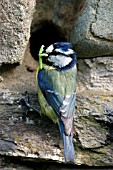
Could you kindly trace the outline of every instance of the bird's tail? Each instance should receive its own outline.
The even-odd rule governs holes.
[[[72,139],[73,137],[71,135],[67,135],[65,134],[63,122],[59,119],[59,126],[62,136],[64,148],[64,154],[65,162],[68,162],[75,163],[75,152]]]

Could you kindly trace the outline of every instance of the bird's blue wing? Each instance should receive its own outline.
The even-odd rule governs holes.
[[[75,111],[75,106],[76,96],[76,92],[75,92],[71,95],[66,95],[64,99],[61,107],[60,108],[61,115],[65,118],[69,118],[73,116],[73,112]]]
[[[75,153],[73,143],[72,141],[74,132],[74,120],[75,108],[76,94],[75,92],[71,95],[69,95],[65,96],[65,97],[62,104],[60,108],[60,116],[61,114],[60,118],[62,119],[58,119],[59,121],[59,125],[63,140],[64,149],[64,153],[65,161],[68,162],[75,162]]]
[[[75,92],[71,95],[69,95],[65,96],[65,97],[62,104],[60,108],[60,111],[61,119],[64,125],[65,133],[68,135],[72,135],[73,137],[74,129],[74,120],[75,108],[76,96],[76,92]]]
[[[44,73],[44,69],[43,69],[39,71],[38,76],[38,83],[41,90],[45,98],[50,106],[54,109],[58,116],[59,127],[62,135],[64,147],[64,151],[65,161],[68,162],[74,162],[75,160],[75,153],[73,144],[72,140],[73,136],[73,130],[74,126],[73,122],[75,110],[75,105],[76,95],[74,92],[72,95],[68,95],[64,97],[60,96],[60,94],[54,91],[53,87],[52,86],[46,79]]]
[[[63,101],[63,97],[62,97],[56,92],[54,90],[51,84],[46,80],[44,72],[44,69],[43,69],[39,71],[38,76],[38,84],[45,98],[50,106],[54,109],[56,113],[59,113],[60,106],[61,106]]]
[[[69,135],[72,133],[73,133],[73,122],[75,110],[76,93],[74,91],[72,95],[67,95],[64,97],[60,96],[60,94],[55,91],[52,86],[46,79],[44,72],[44,69],[43,69],[39,71],[38,76],[38,83],[41,90],[44,96],[48,103],[55,111],[60,117],[64,125],[66,134]]]

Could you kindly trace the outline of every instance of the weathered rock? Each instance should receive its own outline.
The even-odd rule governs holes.
[[[107,96],[109,93],[110,95],[113,94],[113,57],[97,57],[99,58],[86,59],[82,60],[81,58],[78,62],[78,85],[79,91],[81,88],[81,91],[86,89],[94,91],[103,92],[101,93],[106,92]]]
[[[36,79],[35,81],[36,73],[37,63],[31,56],[28,49],[26,52],[26,57],[21,65],[15,68],[10,67],[2,68],[0,70],[0,74],[3,80],[0,84],[0,155],[6,156],[17,157],[19,156],[23,158],[32,159],[36,160],[36,162],[40,162],[42,159],[46,161],[50,159],[56,161],[63,161],[63,151],[61,143],[61,137],[57,125],[56,125],[46,117],[40,116],[40,113],[29,112],[27,119],[25,119],[25,114],[26,108],[20,100],[25,97],[25,91],[27,90],[30,95],[30,100],[34,107],[39,110],[39,105],[37,99],[38,99],[37,94]],[[32,68],[33,72],[29,71],[28,67]],[[56,138],[57,135],[57,140]]]
[[[50,120],[45,117],[40,117],[35,113],[31,112],[25,121],[22,120],[22,116],[23,110],[22,106],[19,101],[22,98],[26,96],[24,94],[14,93],[14,89],[11,91],[7,91],[4,89],[0,95],[0,106],[1,110],[0,117],[0,125],[1,129],[0,134],[0,154],[2,155],[18,157],[19,156],[23,158],[30,159],[37,161],[40,161],[41,159],[63,161],[63,152],[62,147],[59,140],[61,140],[59,131],[57,126],[53,124]],[[91,94],[89,90],[87,93],[82,91],[82,93],[78,93],[77,98],[77,111],[75,116],[75,120],[76,134],[74,138],[74,142],[76,153],[76,164],[96,165],[101,166],[109,165],[113,165],[112,143],[113,139],[113,104],[112,106],[113,100],[113,96],[99,95]],[[35,107],[38,105],[36,101],[38,95],[30,94],[31,101]]]
[[[47,22],[53,23],[63,34],[69,41],[70,35],[70,31],[72,30],[73,24],[75,20],[80,14],[84,6],[85,2],[85,0],[66,0],[53,0],[55,1],[50,0],[46,1],[42,0],[37,0],[36,3],[36,10],[34,14],[31,30],[33,32],[41,28],[39,27],[43,27],[44,23]]]
[[[8,1],[9,0],[5,0],[3,1],[2,2],[2,6],[1,13],[2,11],[1,22],[2,20],[1,27],[1,40],[2,46],[1,44],[0,61],[0,66],[2,63],[9,64],[18,63],[22,62],[27,44],[29,40],[30,34],[30,27],[32,19],[32,17],[35,5],[35,0],[31,1],[28,2],[24,0],[20,0],[16,1],[12,0]]]
[[[31,72],[26,68],[31,67],[34,71],[36,68],[36,63],[30,55],[28,50],[26,53],[26,57],[22,65],[19,66],[14,69],[11,68],[7,71],[1,72],[1,76],[3,80],[1,83],[0,96],[0,154],[2,155],[18,157],[19,156],[23,159],[31,159],[38,163],[41,159],[49,161],[49,159],[63,162],[63,147],[61,143],[61,139],[59,130],[57,125],[53,124],[48,118],[41,116],[37,113],[30,112],[27,118],[24,122],[21,115],[26,111],[26,107],[22,107],[22,103],[19,102],[25,96],[24,92],[27,90],[30,94],[30,100],[33,105],[38,108],[37,95],[37,90],[35,84],[35,72]],[[112,143],[113,139],[113,97],[111,89],[113,88],[111,83],[112,79],[112,57],[106,58],[84,59],[78,60],[78,67],[77,90],[77,111],[75,115],[75,120],[76,134],[74,137],[74,142],[76,154],[76,164],[97,165],[113,165]],[[101,73],[106,74],[105,85],[102,80]],[[93,81],[96,86],[91,86]],[[108,82],[110,86],[106,86]],[[96,77],[93,79],[93,75]]]
[[[76,145],[77,155],[77,163],[79,163],[91,165],[113,165],[113,158],[112,154],[113,146],[113,95],[113,57],[97,57],[99,58],[87,59],[80,59],[78,62],[78,66],[77,89],[77,111],[75,117],[75,124],[77,133],[77,137],[75,145]]]
[[[113,1],[109,0],[104,0],[96,1],[90,0],[92,1],[87,1],[86,5],[82,14],[75,23],[75,25],[72,31],[71,36],[71,41],[74,45],[79,57],[87,58],[92,57],[106,56],[110,56],[113,55],[113,12],[112,7],[113,9]]]
[[[53,160],[62,161],[63,159],[62,154],[62,147],[58,148],[59,146],[60,134],[56,125],[48,119],[45,117],[41,117],[39,113],[29,112],[29,113],[26,119],[24,118],[25,112],[27,108],[21,103],[21,99],[25,97],[25,94],[20,94],[13,89],[13,91],[10,91],[6,89],[0,89],[1,90],[0,97],[0,109],[1,107],[0,114],[0,155],[14,156],[19,157],[17,156],[32,158],[37,159],[37,161],[41,160],[42,159],[49,160],[49,159]],[[36,103],[36,105],[33,104],[36,109],[38,105],[37,96],[38,95],[32,94],[31,93],[30,98],[32,103]],[[51,131],[53,135],[51,137]],[[57,141],[56,138],[56,134],[57,136]]]
[[[76,129],[77,133],[76,144],[75,142],[77,153],[77,163],[80,164],[94,165],[105,166],[113,165],[113,157],[112,153],[113,145],[113,127],[112,129],[113,123],[113,107],[112,102],[113,104],[113,98],[112,96],[100,95],[90,94],[90,90],[89,92],[80,94],[77,97],[77,110],[75,120]]]
[[[96,165],[100,166],[111,165],[113,166],[113,65],[113,41],[112,32],[113,34],[112,17],[113,13],[111,9],[113,4],[112,1],[91,1],[87,1],[83,14],[78,19],[72,33],[71,40],[75,47],[78,53],[78,56],[86,58],[95,57],[91,59],[78,59],[77,92],[77,102],[75,118],[76,135],[74,137],[74,142],[76,154],[76,164]],[[29,49],[26,53],[23,64],[17,67],[13,66],[8,66],[0,68],[0,147],[0,154],[3,156],[15,157],[37,162],[42,160],[63,161],[63,151],[62,144],[60,144],[61,139],[58,126],[54,124],[46,117],[40,117],[37,113],[31,112],[24,122],[22,118],[22,113],[26,110],[20,101],[25,95],[24,92],[27,90],[30,94],[31,103],[39,109],[37,98],[37,91],[35,83],[35,72],[37,64],[30,55]],[[34,7],[34,1],[27,5],[26,2],[21,0],[21,4],[13,1],[9,3],[5,0],[6,4],[3,7],[4,20],[2,28],[3,32],[3,37],[2,56],[0,59],[1,63],[12,63],[19,62],[22,60],[25,48],[28,41],[30,25]],[[69,39],[70,33],[72,29],[73,25],[79,13],[83,7],[85,1],[55,1],[37,1],[37,4],[32,25],[32,32],[41,27],[45,21],[51,22],[56,26],[64,33],[66,38]],[[8,36],[10,37],[5,40],[4,36]],[[5,34],[6,30],[9,33]],[[109,24],[109,30],[107,27]],[[27,36],[27,39],[23,36]]]

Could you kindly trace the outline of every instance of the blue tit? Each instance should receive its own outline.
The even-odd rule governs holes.
[[[42,46],[39,52],[39,68],[38,68],[36,76],[38,88],[38,97],[41,108],[41,112],[47,116],[55,122],[55,123],[58,122],[62,138],[63,139],[64,153],[65,162],[70,162],[74,163],[75,161],[75,153],[73,144],[74,124],[75,105],[76,103],[76,80],[77,70],[76,63],[77,63],[75,51],[72,49],[72,45],[70,43],[66,42],[57,42],[44,49],[44,46]]]

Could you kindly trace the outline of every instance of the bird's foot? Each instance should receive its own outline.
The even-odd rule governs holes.
[[[36,108],[32,105],[30,101],[28,92],[26,90],[25,95],[25,97],[20,100],[22,101],[20,101],[23,106],[25,106],[25,111],[23,115],[23,118],[27,119],[25,118],[28,116],[28,112],[34,112],[32,111],[37,112],[38,112],[39,114],[40,110]]]

